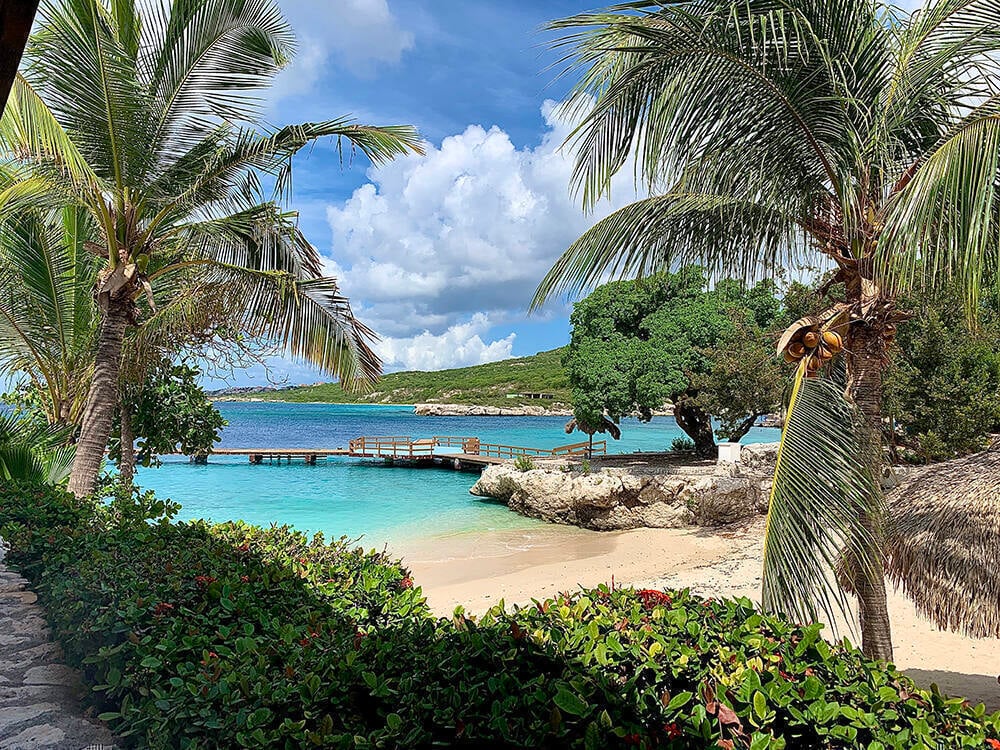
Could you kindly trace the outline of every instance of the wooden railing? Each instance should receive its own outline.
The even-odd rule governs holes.
[[[430,457],[434,455],[435,444],[433,439],[414,440],[410,437],[402,436],[380,436],[376,437],[362,437],[349,441],[350,454],[369,457],[400,458],[407,458]]]
[[[554,457],[586,456],[591,446],[586,442],[556,447],[551,449],[533,448],[500,444],[484,443],[474,437],[450,436],[438,436],[416,440],[408,436],[365,436],[350,441],[349,448],[351,454],[366,457],[403,458],[429,458],[435,455],[436,447],[459,448],[463,454],[503,459],[512,459],[519,456]],[[605,455],[607,451],[606,441],[599,441],[592,444],[592,455]]]
[[[592,443],[586,442],[562,446],[552,449],[551,456],[587,456],[588,452],[594,455],[606,455],[607,451],[607,441],[603,440]]]

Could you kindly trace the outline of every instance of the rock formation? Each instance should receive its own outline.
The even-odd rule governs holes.
[[[428,403],[414,404],[414,413],[419,416],[474,416],[478,417],[489,416],[568,416],[572,414],[571,410],[555,408],[551,409],[536,405],[501,407],[473,405]]]
[[[652,457],[636,465],[615,466],[616,461],[595,459],[589,472],[581,471],[581,464],[562,461],[538,461],[538,468],[522,472],[510,464],[488,467],[470,491],[473,495],[497,498],[517,512],[551,522],[575,525],[597,530],[619,530],[643,527],[674,528],[694,525],[713,526],[735,522],[766,512],[777,445],[745,446],[741,463],[716,465],[706,462],[687,466],[669,458],[659,461]]]

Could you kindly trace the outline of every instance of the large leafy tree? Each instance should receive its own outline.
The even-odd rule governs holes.
[[[588,207],[609,193],[612,176],[633,162],[638,183],[649,195],[601,220],[568,249],[542,283],[537,298],[593,284],[609,273],[640,275],[694,261],[717,274],[751,276],[777,268],[824,261],[833,265],[844,292],[840,306],[817,321],[843,337],[846,397],[859,407],[871,428],[880,428],[883,372],[892,331],[903,317],[895,299],[899,290],[951,277],[961,286],[968,310],[975,310],[986,270],[998,263],[1000,216],[997,188],[1000,163],[1000,97],[997,92],[1000,6],[995,0],[930,0],[924,9],[908,17],[881,0],[673,0],[662,2],[634,2],[557,21],[569,67],[581,74],[571,105],[582,119],[569,141],[577,156],[574,180]],[[857,586],[865,651],[874,656],[892,656],[881,566],[873,555],[871,575]],[[825,448],[829,460],[852,460],[833,443]],[[788,585],[786,604],[809,587]],[[781,572],[792,582],[797,570]]]
[[[242,283],[246,305],[263,331],[281,340],[288,350],[351,383],[376,378],[380,366],[369,345],[372,334],[355,319],[332,279],[323,278],[320,259],[283,206],[289,190],[293,155],[321,136],[345,140],[377,163],[418,148],[417,134],[409,127],[375,128],[354,123],[348,118],[272,129],[260,126],[257,93],[291,57],[295,45],[288,25],[272,0],[155,0],[140,5],[134,0],[49,0],[39,11],[39,24],[25,55],[26,71],[15,82],[0,128],[0,140],[7,150],[8,167],[0,203],[8,212],[30,206],[74,206],[84,210],[94,230],[86,249],[103,259],[95,287],[101,322],[70,487],[77,494],[89,493],[95,484],[117,402],[122,346],[126,329],[141,323],[137,300],[176,273],[199,266],[212,278]]]
[[[613,282],[599,288],[574,306],[571,342],[563,359],[572,387],[574,414],[579,424],[600,424],[605,415],[614,422],[634,412],[646,421],[666,402],[672,403],[677,424],[690,436],[700,457],[713,457],[717,453],[712,418],[720,419],[719,435],[736,442],[751,428],[756,418],[780,406],[783,376],[773,356],[772,335],[783,314],[772,283],[765,281],[750,289],[737,282],[725,281],[708,290],[703,272],[691,266],[676,274],[662,273],[643,280]]]

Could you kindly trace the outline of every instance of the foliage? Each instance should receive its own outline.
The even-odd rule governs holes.
[[[749,601],[704,600],[689,593],[596,589],[510,611],[498,606],[477,620],[462,615],[435,621],[405,570],[378,554],[351,549],[345,540],[328,544],[282,528],[261,529],[241,524],[170,523],[170,510],[122,495],[116,511],[81,502],[58,490],[22,484],[0,486],[0,534],[12,542],[12,561],[29,575],[47,608],[51,625],[72,663],[81,666],[103,716],[131,743],[150,748],[395,747],[457,746],[607,748],[849,748],[982,747],[986,739],[1000,738],[1000,716],[916,687],[892,667],[867,660],[847,643],[831,645],[821,638],[821,625],[799,626],[756,612]]]
[[[980,307],[978,325],[971,330],[965,317],[960,293],[953,288],[940,293],[909,297],[904,303],[914,314],[914,318],[901,325],[885,387],[886,411],[897,427],[893,437],[907,455],[922,461],[938,461],[981,450],[990,434],[1000,432],[1000,296],[993,294],[985,297]]]
[[[534,462],[530,456],[520,455],[515,457],[513,465],[516,470],[520,472],[525,472],[534,470],[536,467]]]
[[[69,474],[75,451],[68,444],[69,430],[12,414],[0,413],[0,480],[7,481],[21,480],[57,484],[65,481]]]
[[[671,452],[690,452],[694,451],[695,447],[694,441],[686,437],[677,437],[672,440],[670,448]]]
[[[765,281],[750,289],[734,281],[721,281],[708,291],[702,271],[691,266],[675,274],[660,274],[633,282],[615,282],[601,287],[575,306],[571,321],[573,327],[571,343],[563,359],[573,388],[574,412],[581,423],[598,423],[604,413],[616,422],[636,410],[646,420],[667,401],[674,403],[680,425],[701,449],[706,428],[711,443],[710,415],[720,419],[719,435],[736,442],[749,430],[757,416],[771,411],[780,403],[782,377],[769,343],[769,333],[783,317],[773,284]],[[690,427],[679,412],[683,409],[696,415],[696,430]]]
[[[339,384],[329,383],[272,390],[252,390],[238,395],[257,399],[298,402],[357,403],[385,403],[408,404],[429,402],[486,405],[501,407],[530,405],[548,408],[570,404],[570,394],[567,376],[560,362],[564,349],[556,349],[534,355],[461,368],[430,372],[413,371],[392,373],[383,376],[371,391],[363,393],[346,392]],[[507,394],[550,393],[555,396],[551,401],[519,398],[507,398]],[[231,398],[225,394],[222,399]]]
[[[171,453],[193,456],[207,455],[220,439],[218,431],[227,424],[199,384],[200,370],[187,362],[176,363],[165,362],[152,370],[141,385],[124,387],[124,396],[130,404],[132,433],[137,439],[136,462],[142,466],[159,465],[158,456]],[[109,444],[109,456],[115,460],[121,459],[120,430],[115,429]]]
[[[77,423],[83,408],[93,369],[93,351],[98,321],[93,294],[100,258],[87,251],[84,245],[92,230],[82,210],[67,208],[47,217],[39,212],[26,211],[0,224],[0,306],[0,374],[22,378],[23,383],[19,391],[30,403],[32,410],[40,410],[49,423]]]

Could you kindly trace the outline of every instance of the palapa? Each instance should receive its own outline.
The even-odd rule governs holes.
[[[1000,446],[976,455],[913,470],[888,497],[886,564],[887,574],[915,604],[918,611],[943,629],[962,632],[970,636],[1000,638]]]

